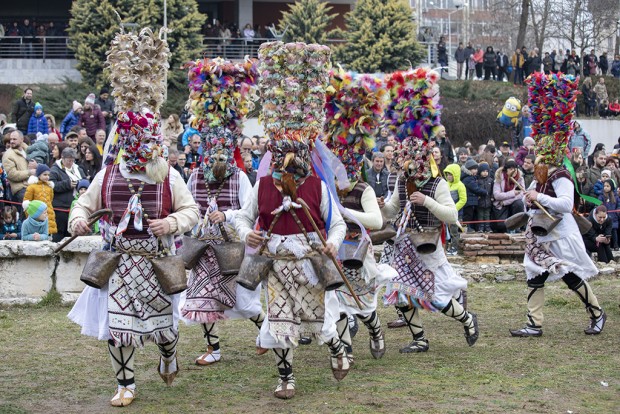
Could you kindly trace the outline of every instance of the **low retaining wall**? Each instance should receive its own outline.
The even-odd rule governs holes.
[[[64,301],[74,301],[85,286],[79,279],[90,251],[101,248],[101,236],[78,237],[56,256],[53,251],[57,243],[46,241],[39,242],[29,241],[0,241],[0,302],[9,304],[38,302],[44,296],[54,287],[63,297]]]
[[[474,259],[480,257],[487,257],[491,256],[503,259],[507,258],[522,259],[525,252],[525,239],[524,234],[482,233],[470,233],[468,234],[462,234],[459,244],[459,247],[466,259],[467,258]]]

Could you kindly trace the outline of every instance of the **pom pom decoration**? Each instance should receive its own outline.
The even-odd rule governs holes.
[[[426,68],[415,68],[417,69],[401,72],[396,72],[390,75],[385,79],[390,101],[385,112],[387,126],[395,135],[397,141],[401,142],[408,138],[415,138],[427,141],[431,137],[433,127],[440,125],[441,106],[439,104],[439,87],[437,83],[439,79],[439,73]]]
[[[366,152],[373,149],[375,145],[374,138],[379,132],[387,97],[387,92],[383,87],[381,80],[370,75],[359,75],[346,72],[341,68],[330,70],[330,85],[327,89],[325,109],[326,109],[326,120],[323,139],[327,146],[342,162],[345,166],[349,180],[354,181],[359,180],[360,165]]]
[[[525,79],[528,86],[528,102],[531,112],[530,118],[532,122],[532,135],[536,141],[536,154],[545,165],[560,166],[568,152],[568,144],[574,132],[574,115],[578,91],[578,78],[560,73],[546,74],[537,72]]]
[[[190,93],[189,98],[190,109],[193,114],[192,127],[204,134],[212,128],[226,128],[234,135],[238,136],[242,135],[243,124],[247,115],[254,107],[254,102],[258,99],[256,87],[258,76],[258,68],[255,59],[247,59],[241,64],[237,64],[218,58],[190,62],[186,65],[188,69],[188,85]]]
[[[258,120],[263,123],[265,130],[272,140],[277,141],[283,139],[299,140],[312,142],[322,130],[325,119],[324,107],[325,101],[325,92],[329,81],[330,51],[329,47],[316,44],[276,42],[263,43],[259,49],[259,69],[260,75],[259,88],[263,104],[262,112]]]

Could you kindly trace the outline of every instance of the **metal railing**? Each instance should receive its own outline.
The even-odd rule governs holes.
[[[0,39],[0,59],[60,59],[74,59],[74,53],[68,47],[69,41],[69,37],[63,36],[44,36],[26,37],[6,36]]]
[[[255,39],[235,38],[205,37],[203,40],[203,56],[209,58],[219,57],[230,60],[240,60],[247,56],[254,58],[258,58],[258,49],[262,43],[278,40],[271,38],[253,38]],[[336,39],[328,39],[326,43],[329,46],[344,42],[344,40]]]

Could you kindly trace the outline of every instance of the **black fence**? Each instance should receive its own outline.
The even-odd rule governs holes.
[[[16,37],[8,36],[0,39],[0,59],[74,59],[73,51],[68,48],[69,38],[64,36],[25,37]]]

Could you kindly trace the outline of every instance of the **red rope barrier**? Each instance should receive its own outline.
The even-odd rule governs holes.
[[[5,203],[9,204],[22,205],[22,203],[5,200],[0,200],[0,203]],[[69,213],[71,211],[67,209],[53,208],[54,211],[57,211]]]

